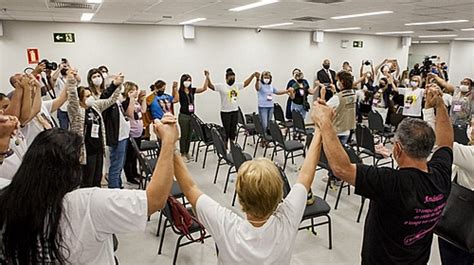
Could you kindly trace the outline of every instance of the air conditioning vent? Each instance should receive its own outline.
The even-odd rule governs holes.
[[[331,4],[345,2],[345,0],[303,0],[303,2],[311,3],[322,4]]]
[[[426,29],[426,31],[435,32],[452,32],[455,30],[451,29],[447,29],[446,28],[442,29]]]
[[[46,4],[48,8],[53,9],[75,9],[92,10],[96,9],[97,5],[98,4],[91,4],[79,2],[66,1],[52,0],[46,0]]]
[[[304,17],[293,18],[292,20],[296,21],[307,22],[315,22],[323,20],[326,20],[322,18],[308,16],[304,16]]]
[[[126,21],[124,22],[127,24],[157,24],[163,21],[164,20],[153,20],[139,19],[141,18],[133,19],[133,18]]]

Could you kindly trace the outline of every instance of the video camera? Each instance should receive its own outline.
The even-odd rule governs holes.
[[[422,67],[420,69],[421,75],[424,77],[428,76],[427,75],[431,70],[432,64],[433,66],[433,61],[430,59],[435,59],[439,57],[435,55],[432,56],[426,56],[423,61],[422,63]]]
[[[44,59],[40,61],[40,64],[43,63],[45,64],[45,69],[49,70],[53,70],[53,71],[57,69],[58,66],[56,62],[51,62],[46,59]]]

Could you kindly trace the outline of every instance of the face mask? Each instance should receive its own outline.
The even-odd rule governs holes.
[[[67,74],[68,69],[64,68],[65,69],[61,69],[61,75],[64,76]]]
[[[228,81],[227,79],[227,83],[230,87],[231,86],[234,84],[235,80],[236,79],[229,79]]]
[[[96,77],[92,79],[92,83],[96,86],[98,86],[102,85],[103,79],[100,77]]]
[[[270,79],[266,78],[264,79],[263,80],[264,84],[269,84],[270,83]]]
[[[330,64],[323,64],[323,68],[327,70],[330,68]]]
[[[469,92],[469,86],[465,85],[460,85],[459,87],[461,92],[465,92],[463,93],[468,92]]]
[[[86,100],[85,103],[87,107],[92,107],[95,103],[96,100],[95,99],[93,96],[89,96]]]
[[[165,93],[164,92],[163,90],[159,90],[155,93],[159,96],[161,96]]]
[[[416,81],[411,81],[410,84],[412,87],[418,87],[418,82]]]
[[[185,88],[189,88],[191,85],[191,81],[184,81],[183,84]]]

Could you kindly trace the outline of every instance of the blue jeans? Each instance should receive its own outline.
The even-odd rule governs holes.
[[[303,105],[296,104],[292,102],[291,106],[291,110],[294,111],[296,111],[300,113],[304,120],[306,117],[307,111],[305,110]]]
[[[261,122],[264,129],[265,130],[267,130],[269,121],[272,119],[273,115],[274,107],[258,107],[258,110]]]
[[[128,138],[123,140],[119,141],[117,145],[113,146],[109,146],[110,154],[110,163],[108,179],[108,188],[116,188],[120,189],[122,186],[121,174],[124,164],[126,152],[128,142]]]
[[[60,128],[67,129],[65,130],[69,129],[69,118],[68,113],[67,111],[63,111],[59,109],[57,111],[57,117],[59,122]]]

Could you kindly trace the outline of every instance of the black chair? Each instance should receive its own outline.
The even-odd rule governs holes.
[[[238,139],[239,133],[243,131],[245,134],[245,136],[243,144],[243,150],[245,150],[247,141],[247,139],[249,135],[253,137],[253,141],[255,145],[255,134],[257,133],[255,127],[255,125],[251,123],[247,123],[244,116],[242,111],[239,106],[238,113],[238,124],[237,137],[236,142]]]
[[[251,157],[249,160],[245,155],[242,150],[242,148],[237,144],[233,144],[235,143],[231,142],[231,152],[234,163],[235,170],[237,173],[239,169],[242,164],[247,161],[252,160]],[[234,192],[232,203],[232,206],[236,205],[235,204],[237,193],[235,189]]]
[[[166,228],[171,227],[173,232],[179,236],[177,240],[174,254],[173,259],[173,264],[176,264],[179,248],[193,243],[203,243],[203,242],[196,240],[198,238],[198,235],[195,240],[188,240],[182,244],[181,240],[186,236],[178,230],[173,223],[171,207],[167,201],[164,209],[162,210],[165,217],[166,217],[162,232],[162,234],[158,251],[158,254],[161,255],[162,251],[163,244],[165,236]],[[190,234],[196,234],[194,233],[200,234],[202,230],[201,226],[194,221],[189,230]],[[191,215],[194,215],[191,207],[187,208]],[[203,239],[211,237],[208,233]]]
[[[139,146],[139,151],[145,152],[146,156],[150,158],[157,158],[159,154],[160,147],[160,143],[158,141],[154,140],[143,140],[139,143],[136,144]]]
[[[290,135],[291,135],[290,132],[293,127],[293,122],[289,121],[286,120],[284,114],[282,107],[277,103],[274,103],[274,118],[278,125],[286,130],[285,134],[285,138]]]
[[[312,223],[309,225],[299,227],[299,230],[307,229],[311,229],[311,231],[315,236],[316,234],[314,227],[326,224],[328,225],[329,245],[329,249],[332,249],[332,232],[331,219],[329,215],[331,209],[327,202],[320,198],[321,197],[316,196],[313,204],[306,206],[302,219],[302,223],[308,220]],[[291,190],[291,187],[288,180],[286,175],[281,167],[278,166],[283,183],[284,199],[288,195]],[[320,217],[326,217],[327,219],[326,221],[315,223],[315,219]]]
[[[310,134],[314,133],[314,128],[306,128],[305,122],[304,119],[300,113],[296,111],[292,111],[293,122],[294,128],[294,132],[300,135],[302,135],[301,134],[306,136]]]
[[[470,141],[467,134],[467,128],[462,126],[453,126],[454,134],[454,141],[458,143],[463,145],[467,145],[469,142]]]
[[[226,193],[227,187],[227,183],[229,179],[230,174],[233,173],[232,170],[234,167],[234,163],[232,157],[232,155],[228,153],[227,152],[224,141],[218,131],[214,128],[212,128],[211,131],[212,138],[214,146],[214,148],[218,157],[217,165],[216,169],[215,176],[213,183],[216,184],[219,171],[220,167],[224,165],[228,165],[229,167],[227,173],[226,181],[225,184],[224,189],[224,193]]]
[[[205,133],[203,129],[203,123],[197,116],[193,114],[191,117],[191,127],[194,131],[196,134],[198,139],[197,143],[197,147],[195,157],[195,162],[199,161],[198,160],[199,153],[200,149],[205,147],[204,158],[202,167],[205,168],[207,157],[208,152],[213,152],[214,150],[209,148],[213,146],[213,144],[212,139],[208,138]],[[195,149],[193,146],[193,150]]]
[[[395,132],[398,127],[399,124],[403,121],[404,117],[401,113],[394,113],[390,114],[390,124],[395,128]]]
[[[259,117],[257,114],[254,114],[253,117],[254,122],[257,133],[257,141],[255,145],[255,149],[253,155],[255,158],[259,144],[260,143],[265,143],[264,152],[263,156],[265,157],[268,149],[269,148],[268,144],[273,142],[271,135],[267,134],[266,130],[264,129]]]
[[[153,170],[157,160],[157,158],[150,158],[145,155],[139,148],[137,143],[133,137],[130,137],[129,139],[136,155],[138,159],[140,171],[139,188],[145,190],[148,182],[151,178],[153,174]]]
[[[288,158],[291,153],[292,162],[294,165],[294,158],[300,156],[305,157],[306,154],[305,147],[301,142],[293,140],[286,141],[283,136],[281,132],[280,128],[275,122],[271,121],[269,123],[270,131],[273,140],[274,148],[272,154],[272,161],[275,155],[280,151],[284,151],[284,164],[283,169],[285,171]],[[298,151],[303,151],[299,154],[295,155],[294,153]]]
[[[378,163],[382,160],[386,158],[380,154],[376,153],[375,148],[374,137],[369,128],[363,125],[358,124],[356,128],[356,138],[358,155],[365,154],[366,156],[360,158],[363,159],[370,157],[374,158],[373,159],[373,166],[379,166],[386,165],[390,163],[392,168],[394,167],[394,161],[392,155],[389,156],[390,161],[385,162],[381,164]]]
[[[380,113],[379,113],[375,110],[373,110],[368,113],[368,126],[371,131],[372,129],[372,133],[381,137],[381,142],[385,145],[388,141],[389,143],[390,139],[394,137],[394,133],[392,132],[390,127],[386,127],[384,124],[383,119]]]

